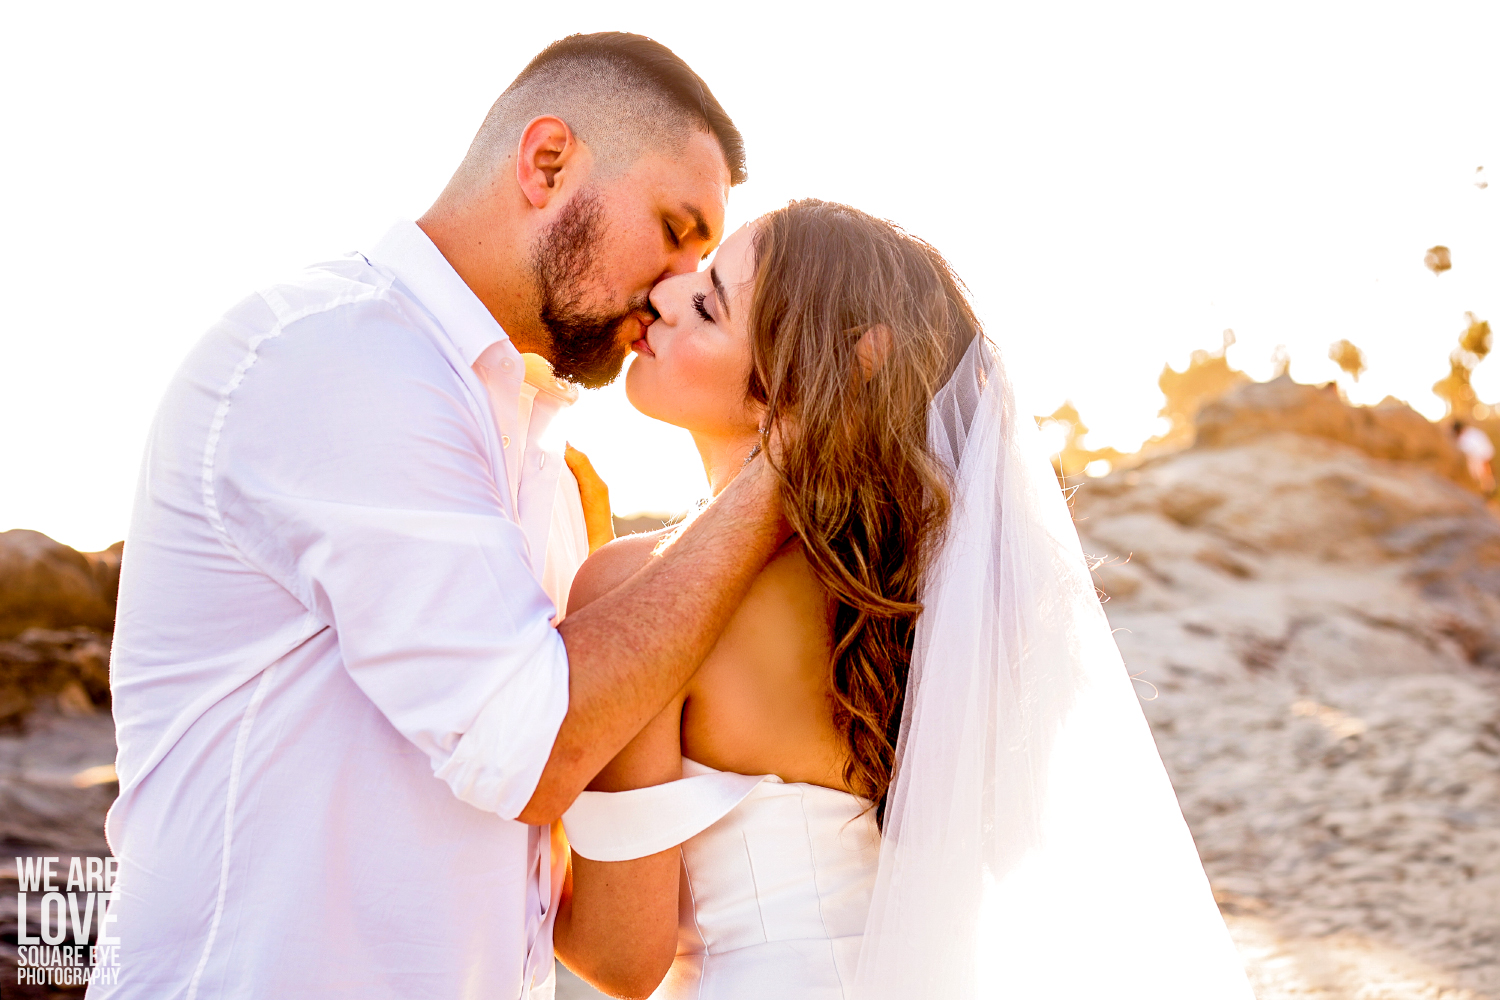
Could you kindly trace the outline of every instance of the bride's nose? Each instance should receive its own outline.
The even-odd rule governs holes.
[[[687,294],[684,284],[689,275],[683,274],[667,278],[659,282],[653,287],[648,296],[650,303],[657,313],[660,321],[664,321],[669,324],[675,324],[679,316],[679,310]]]

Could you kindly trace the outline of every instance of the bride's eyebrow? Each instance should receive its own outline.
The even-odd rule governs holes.
[[[716,267],[710,267],[709,274],[719,302],[726,318],[730,318],[730,312],[724,287],[717,273]]]

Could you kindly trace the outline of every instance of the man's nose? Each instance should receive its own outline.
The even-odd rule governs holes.
[[[664,271],[660,280],[684,274],[693,273],[697,271],[702,259],[700,253],[692,248],[686,247],[669,257],[667,267]]]

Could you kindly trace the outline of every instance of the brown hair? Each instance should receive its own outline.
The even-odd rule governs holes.
[[[851,789],[874,802],[881,820],[891,777],[924,574],[950,513],[950,483],[927,443],[928,408],[981,328],[957,278],[937,250],[893,225],[841,204],[802,199],[761,218],[754,233],[755,289],[749,320],[753,365],[748,394],[767,408],[765,428],[785,419],[796,430],[774,464],[781,478],[784,510],[816,575],[835,602],[831,683],[834,722],[846,739],[845,779]]]
[[[530,61],[507,89],[507,94],[521,89],[530,82],[551,73],[555,78],[554,86],[578,86],[602,66],[614,71],[600,78],[615,88],[623,87],[636,93],[624,95],[638,106],[646,95],[662,99],[714,136],[729,166],[732,186],[742,183],[747,177],[744,138],[702,78],[668,47],[643,35],[612,31],[587,34],[573,34],[550,44]]]

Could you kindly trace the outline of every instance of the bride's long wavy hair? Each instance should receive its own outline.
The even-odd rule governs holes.
[[[796,431],[773,464],[782,480],[784,513],[799,536],[812,569],[835,602],[831,684],[833,717],[846,742],[845,780],[852,790],[875,803],[877,820],[883,822],[925,570],[948,521],[951,483],[927,446],[928,408],[981,328],[960,282],[937,250],[894,225],[844,205],[809,199],[797,201],[758,220],[754,238],[755,280],[749,323],[753,362],[748,395],[766,406],[765,428],[785,419]]]

